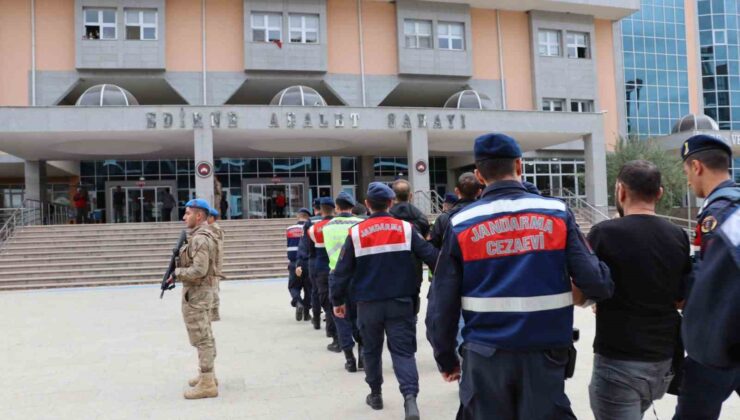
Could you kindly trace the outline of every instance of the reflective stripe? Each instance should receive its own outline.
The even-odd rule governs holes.
[[[287,250],[288,252],[297,251],[298,249],[298,247],[296,246],[292,247],[288,247]]]
[[[721,229],[723,233],[724,233],[731,242],[733,246],[737,247],[740,243],[740,208],[734,211],[722,224]]]
[[[314,229],[315,225],[312,225],[308,230],[308,232],[309,236],[314,243],[316,243],[316,239]]]
[[[502,213],[513,212],[531,209],[541,209],[565,211],[566,207],[565,203],[554,199],[529,198],[514,200],[497,200],[484,204],[465,209],[451,218],[452,225],[456,226],[461,223],[477,217]]]
[[[384,253],[408,251],[411,251],[412,234],[413,230],[409,222],[403,221],[402,222],[405,238],[404,243],[380,245],[367,247],[362,247],[359,230],[359,225],[353,226],[350,231],[355,249],[355,255],[356,257],[380,254]]]
[[[474,297],[462,297],[462,309],[475,312],[532,312],[557,309],[574,305],[571,291],[559,294],[528,297],[492,297],[488,298]]]

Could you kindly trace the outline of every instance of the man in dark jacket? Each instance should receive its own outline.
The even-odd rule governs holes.
[[[480,190],[480,185],[472,172],[466,172],[459,177],[455,191],[458,199],[454,205],[450,210],[439,215],[436,220],[431,230],[429,242],[437,249],[441,249],[443,241],[444,234],[449,224],[449,219],[451,215],[470,204],[474,202]]]
[[[394,182],[392,186],[393,190],[396,195],[394,204],[390,210],[390,214],[395,218],[409,222],[417,229],[422,236],[426,238],[430,230],[429,222],[427,216],[417,207],[410,203],[412,197],[411,186],[409,182],[400,178]]]

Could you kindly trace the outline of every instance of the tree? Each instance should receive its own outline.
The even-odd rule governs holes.
[[[682,205],[683,199],[686,195],[687,182],[682,167],[682,162],[678,156],[665,150],[653,139],[642,140],[635,138],[621,138],[617,144],[614,152],[607,155],[607,172],[609,201],[610,205],[615,205],[614,194],[614,187],[618,173],[623,164],[630,161],[641,159],[649,161],[655,164],[661,172],[664,194],[656,209],[657,213],[665,213],[673,207]]]

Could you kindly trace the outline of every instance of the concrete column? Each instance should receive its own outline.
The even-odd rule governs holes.
[[[204,124],[204,128],[194,128],[194,162],[197,171],[197,167],[200,162],[208,162],[211,166],[211,173],[206,177],[202,177],[196,173],[195,177],[196,197],[205,199],[213,206],[218,206],[220,203],[214,203],[214,173],[213,142],[213,131],[209,124]]]
[[[359,178],[358,183],[357,199],[363,200],[366,198],[366,194],[369,184],[374,180],[374,156],[360,156],[358,159],[358,174]]]
[[[341,166],[341,157],[331,156],[331,176],[332,196],[335,197],[342,191]]]
[[[603,132],[597,131],[583,137],[584,147],[586,196],[588,202],[603,213],[608,214],[607,178],[606,159],[606,151]]]
[[[25,175],[25,188],[24,199],[43,201],[47,201],[47,180],[46,161],[25,161],[24,169]]]
[[[428,131],[424,128],[413,128],[408,134],[407,154],[409,170],[409,181],[414,192],[418,191],[422,191],[426,194],[430,189],[429,162],[428,139]],[[414,202],[421,210],[427,214],[431,212],[431,204],[428,200],[424,200],[419,197]],[[416,163],[422,161],[426,164],[426,168],[423,172],[419,172]]]

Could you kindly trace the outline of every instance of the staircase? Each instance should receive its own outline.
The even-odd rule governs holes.
[[[11,290],[44,288],[156,283],[160,282],[180,233],[184,226],[182,222],[166,223],[27,226],[17,230],[13,236],[0,250],[0,290]],[[290,219],[270,219],[266,220],[228,220],[219,222],[225,232],[224,272],[228,279],[257,279],[286,277],[288,260],[286,255],[285,228],[294,222]]]

